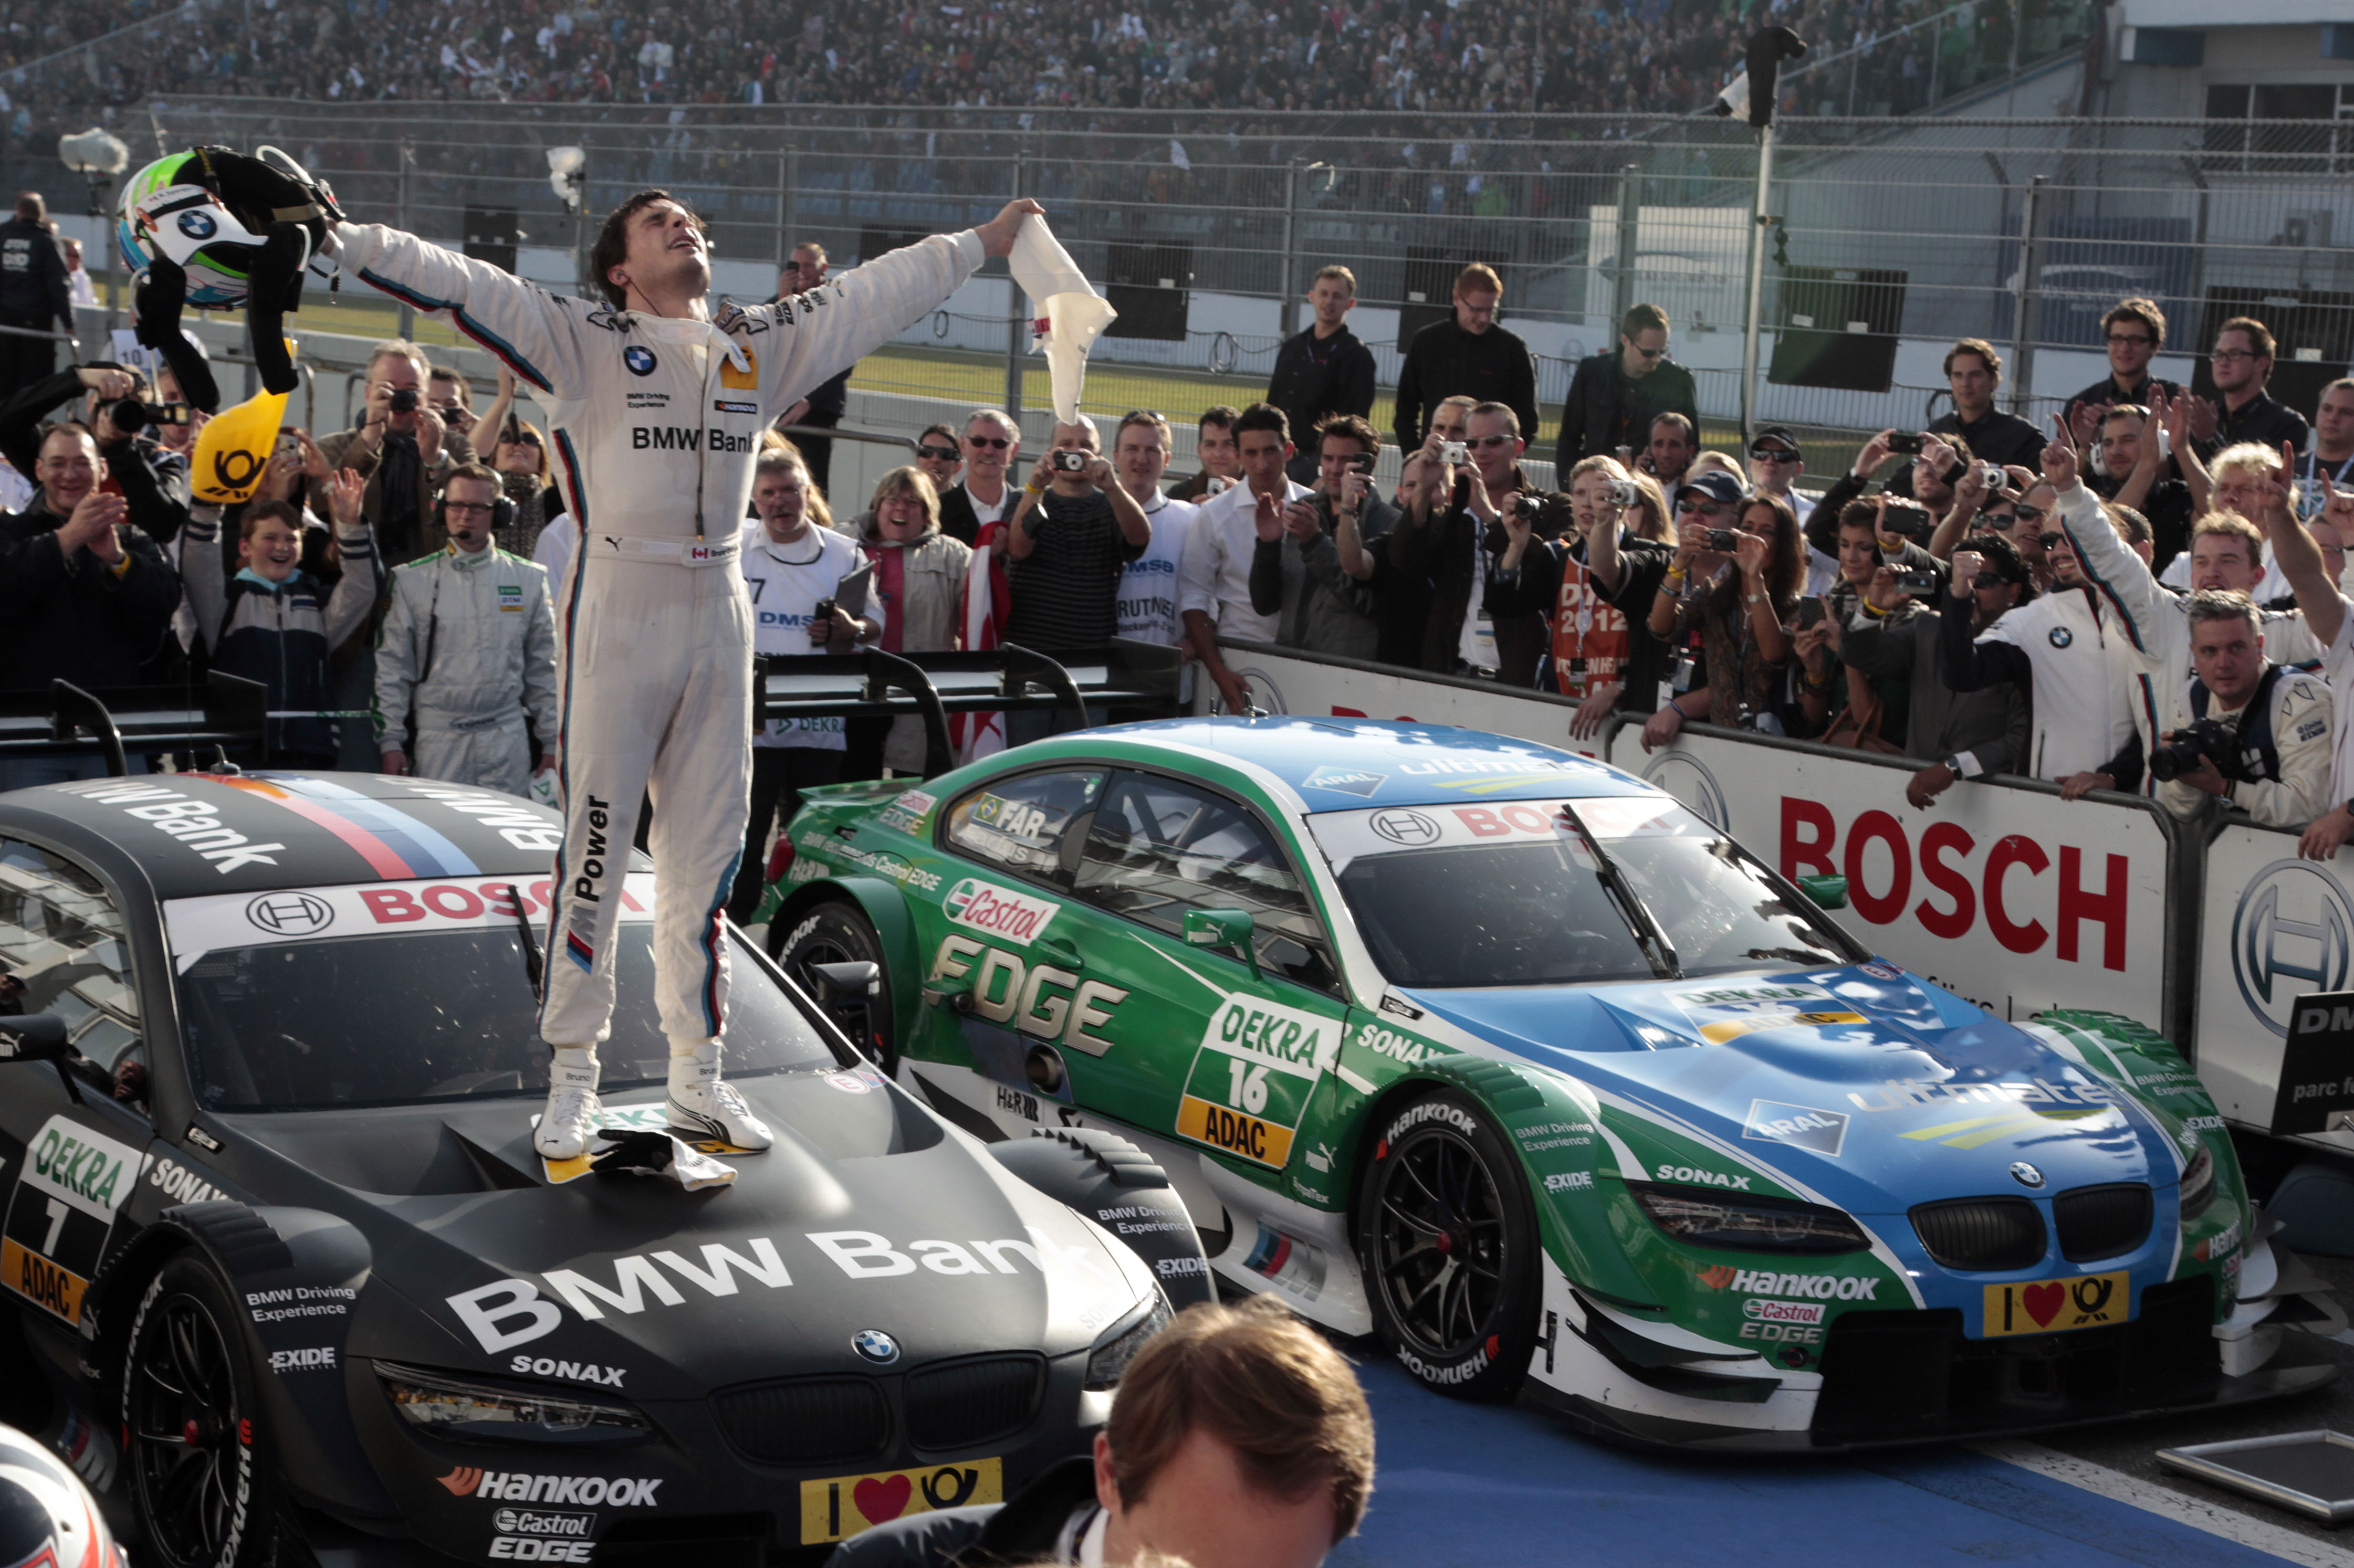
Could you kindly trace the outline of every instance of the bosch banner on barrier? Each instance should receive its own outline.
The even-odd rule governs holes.
[[[1637,727],[1621,726],[1612,743],[1612,762],[1659,785],[1771,860],[1785,876],[1832,873],[1848,878],[1850,929],[1890,956],[2008,1020],[2057,1006],[2112,1010],[2155,1027],[2163,1027],[2169,836],[2150,808],[2059,800],[2055,794],[1963,783],[1946,792],[1929,812],[1912,809],[1903,797],[1911,768],[1745,737],[1685,733],[1670,747],[1646,757]]]
[[[2289,1034],[2299,998],[2349,990],[2354,968],[2354,900],[2348,885],[2354,873],[2354,857],[2343,852],[2328,863],[2300,860],[2295,832],[2236,824],[2222,830],[2207,848],[2203,928],[2199,946],[2197,1036],[2200,1074],[2225,1118],[2258,1128],[2272,1127]]]

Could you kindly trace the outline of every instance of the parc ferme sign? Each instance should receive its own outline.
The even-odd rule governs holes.
[[[1733,834],[1787,876],[1828,874],[1848,878],[1849,906],[1838,917],[1864,942],[2002,1018],[2019,1020],[2050,1007],[2112,1010],[2155,1027],[2162,1022],[2168,841],[2161,825],[2145,810],[1961,781],[1922,812],[1903,799],[1910,769],[1741,740],[1689,735],[1646,757],[1638,726],[1623,726],[1613,740],[1613,761],[1668,791]]]
[[[1835,915],[1857,937],[1893,959],[2009,1020],[2050,1008],[2110,1009],[2153,1027],[2162,1026],[2168,844],[2163,829],[2147,810],[1962,781],[1924,813],[1903,800],[1909,768],[1748,741],[1686,734],[1669,748],[1645,755],[1638,724],[1627,723],[1612,736],[1607,760],[1657,785],[1734,835],[1787,875],[1833,873],[1849,878],[1850,906]],[[1227,662],[1249,681],[1259,706],[1287,714],[1424,720],[1491,731],[1599,757],[1602,744],[1568,737],[1574,703],[1308,660],[1252,648],[1232,650]]]

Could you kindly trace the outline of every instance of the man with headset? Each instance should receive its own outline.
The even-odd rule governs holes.
[[[395,568],[377,647],[374,721],[385,770],[528,796],[531,776],[547,766],[557,732],[553,616],[545,568],[497,548],[493,531],[513,509],[493,471],[472,462],[451,471],[438,504],[437,520],[449,539],[444,549]]]

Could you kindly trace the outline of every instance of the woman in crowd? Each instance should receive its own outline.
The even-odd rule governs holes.
[[[868,597],[870,611],[884,626],[879,646],[886,652],[907,653],[951,651],[959,647],[970,547],[940,532],[938,491],[923,469],[905,465],[885,474],[875,490],[858,542],[873,567]],[[902,715],[895,719],[850,721],[844,778],[878,778],[884,766],[903,776],[924,772],[926,736],[920,716]]]
[[[494,543],[499,548],[526,559],[534,558],[541,531],[552,518],[565,510],[560,492],[552,484],[546,440],[542,431],[513,412],[517,383],[511,372],[501,366],[499,394],[474,427],[476,449],[501,478],[504,493],[515,509],[509,524],[494,528]],[[551,591],[557,586],[551,575]]]
[[[1786,500],[1761,493],[1735,499],[1730,482],[1689,489],[1689,503],[1680,510],[1678,546],[1649,613],[1651,632],[1668,641],[1671,658],[1696,657],[1695,671],[1680,694],[1655,713],[1644,727],[1643,743],[1647,751],[1670,743],[1686,721],[1697,718],[1725,726],[1747,726],[1777,705],[1791,649],[1785,628],[1805,583],[1806,559],[1795,514]],[[1730,527],[1737,536],[1731,553],[1709,548],[1711,532]]]

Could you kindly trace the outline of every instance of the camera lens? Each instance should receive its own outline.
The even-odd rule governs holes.
[[[413,388],[398,388],[391,393],[388,406],[391,412],[398,413],[414,412],[419,407],[420,400],[419,392]]]
[[[117,430],[129,435],[145,428],[149,422],[146,408],[136,397],[122,398],[107,408],[108,417]]]
[[[2158,745],[2153,748],[2150,764],[2153,778],[2160,782],[2170,782],[2199,768],[2204,753],[2203,738],[2195,732]]]

